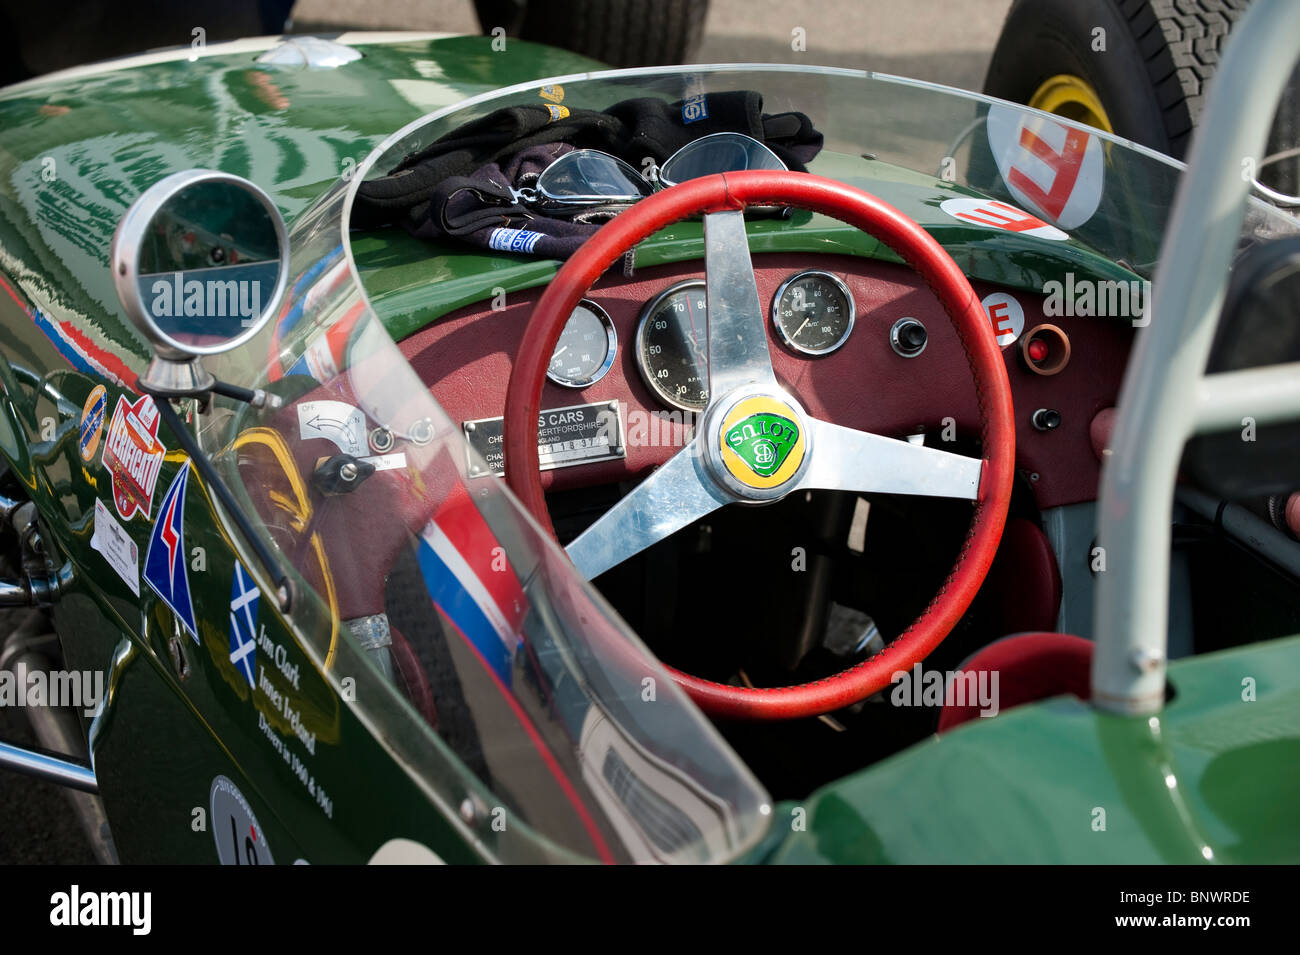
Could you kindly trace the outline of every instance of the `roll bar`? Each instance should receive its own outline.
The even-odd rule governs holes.
[[[1300,362],[1207,376],[1204,371],[1226,291],[1229,267],[1243,223],[1251,177],[1243,174],[1243,159],[1261,157],[1274,115],[1300,49],[1300,4],[1292,0],[1255,0],[1235,27],[1213,81],[1166,232],[1153,285],[1150,325],[1140,331],[1120,395],[1111,455],[1103,471],[1099,498],[1098,545],[1104,549],[1105,569],[1099,576],[1094,613],[1096,644],[1092,668],[1093,704],[1104,711],[1134,715],[1160,712],[1165,699],[1172,502],[1177,471],[1186,441],[1195,434],[1243,427],[1243,417],[1261,425],[1300,417]]]

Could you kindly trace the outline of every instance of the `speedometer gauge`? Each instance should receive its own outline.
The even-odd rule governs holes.
[[[617,346],[616,332],[609,316],[599,305],[584,299],[575,307],[560,336],[548,367],[547,377],[556,384],[573,388],[584,388],[603,378],[612,366]]]
[[[666,403],[683,410],[695,412],[704,410],[708,402],[707,313],[705,282],[698,280],[690,280],[671,287],[652,300],[643,310],[637,330],[637,366],[648,386]]]
[[[773,305],[773,319],[777,332],[788,347],[808,355],[825,355],[836,350],[847,340],[854,323],[854,302],[848,287],[834,274],[817,270],[799,272],[787,279],[778,290]]]

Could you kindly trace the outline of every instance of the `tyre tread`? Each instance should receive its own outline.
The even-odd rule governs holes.
[[[1184,155],[1204,104],[1204,98],[1223,45],[1232,27],[1250,0],[1118,0],[1118,6],[1140,51],[1162,112],[1171,155]]]
[[[683,62],[692,55],[701,38],[708,7],[707,0],[530,0],[521,33],[523,38],[567,48],[615,66],[662,65]]]

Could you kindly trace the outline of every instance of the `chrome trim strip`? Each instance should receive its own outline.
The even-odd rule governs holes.
[[[6,769],[59,785],[93,794],[98,794],[98,783],[93,769],[80,763],[54,755],[24,748],[0,741],[0,769]]]

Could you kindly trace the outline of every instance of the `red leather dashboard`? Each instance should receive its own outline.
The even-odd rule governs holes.
[[[823,358],[796,354],[780,343],[766,315],[775,375],[811,414],[849,427],[898,437],[915,431],[942,432],[944,418],[953,418],[960,433],[975,433],[978,421],[974,388],[964,354],[943,310],[925,284],[906,266],[846,256],[760,253],[753,256],[760,302],[769,310],[778,285],[795,272],[813,268],[834,272],[847,284],[856,302],[855,328],[843,348]],[[1017,466],[1029,477],[1040,508],[1096,499],[1100,466],[1088,437],[1092,416],[1116,401],[1134,330],[1116,319],[1043,316],[1041,296],[1011,292],[1024,311],[1024,332],[1045,321],[1060,327],[1070,337],[1070,363],[1056,376],[1041,376],[1024,365],[1018,342],[1003,349],[1015,402],[1017,429]],[[448,414],[457,421],[502,415],[511,364],[541,288],[506,295],[505,308],[493,311],[489,302],[461,309],[399,343],[404,354]],[[638,270],[633,277],[607,275],[586,296],[608,311],[618,334],[618,352],[609,374],[584,390],[564,388],[547,381],[543,408],[616,400],[623,406],[624,427],[672,412],[647,389],[635,365],[636,324],[644,304],[673,283],[703,276],[702,261]],[[557,469],[542,474],[546,488],[573,488],[622,481],[660,465],[683,445],[679,411],[667,424],[659,420],[650,441],[639,440],[635,427],[629,428],[626,458]],[[889,344],[890,326],[906,315],[923,321],[930,337],[923,353],[912,360],[898,356]],[[1035,429],[1030,418],[1039,407],[1058,411],[1062,422],[1055,431]],[[974,287],[981,298],[1001,289],[978,282]]]

